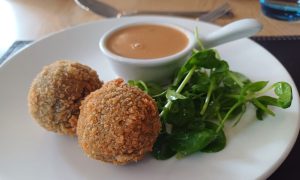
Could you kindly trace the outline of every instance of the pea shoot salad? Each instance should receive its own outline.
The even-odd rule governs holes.
[[[172,84],[163,87],[156,84],[144,82],[140,80],[132,80],[128,81],[129,85],[137,87],[152,96],[155,100],[159,109],[162,126],[161,132],[154,145],[152,154],[156,159],[163,160],[173,157],[174,155],[179,159],[197,152],[218,152],[225,148],[226,144],[226,137],[224,131],[224,125],[228,120],[232,121],[234,126],[242,120],[248,105],[252,104],[256,109],[256,116],[258,120],[262,120],[267,115],[276,116],[269,106],[276,106],[284,109],[290,107],[292,100],[292,87],[286,82],[278,82],[268,86],[268,81],[261,81],[253,82],[244,75],[240,73],[230,70],[228,63],[220,57],[218,52],[214,49],[202,49],[200,50],[194,50],[191,56],[179,70]],[[264,93],[273,90],[274,97],[265,95]]]

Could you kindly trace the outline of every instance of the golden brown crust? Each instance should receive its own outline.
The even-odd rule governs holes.
[[[30,112],[35,120],[43,127],[48,130],[62,134],[74,135],[76,132],[77,122],[79,114],[79,107],[81,103],[81,100],[91,92],[101,87],[102,83],[98,78],[97,73],[90,68],[84,65],[70,61],[60,60],[46,66],[42,70],[33,81],[29,91],[28,98]]]
[[[89,157],[107,162],[111,162],[115,164],[125,164],[131,162],[135,162],[143,158],[144,154],[151,151],[154,143],[160,131],[160,122],[158,112],[155,101],[148,95],[137,88],[128,86],[120,78],[109,82],[100,89],[93,92],[85,98],[80,109],[80,115],[78,121],[77,132],[79,143],[85,152]]]

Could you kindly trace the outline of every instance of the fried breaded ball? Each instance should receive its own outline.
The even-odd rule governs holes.
[[[28,94],[29,110],[32,116],[41,126],[50,131],[56,132],[60,134],[76,135],[77,122],[80,110],[79,109],[82,100],[91,92],[101,87],[103,83],[100,81],[96,72],[90,68],[84,65],[70,61],[60,60],[46,66],[42,70],[33,81]]]
[[[125,84],[122,79],[116,79],[105,84],[101,89],[97,90],[86,97],[81,106],[77,129],[78,140],[83,150],[89,157],[111,163],[120,165],[138,161],[142,159],[146,153],[151,151],[154,143],[160,131],[160,119],[155,101],[148,95],[139,89]]]

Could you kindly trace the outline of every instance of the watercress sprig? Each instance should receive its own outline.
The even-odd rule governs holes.
[[[290,107],[292,100],[292,87],[286,82],[276,82],[267,88],[268,81],[262,81],[252,82],[243,74],[230,70],[228,63],[222,59],[217,51],[213,49],[206,49],[202,50],[194,50],[193,54],[179,70],[172,84],[166,87],[144,82],[139,80],[134,80],[127,82],[131,85],[141,89],[150,95],[156,100],[160,114],[162,125],[162,130],[153,148],[153,156],[157,159],[165,160],[175,155],[178,159],[197,152],[216,152],[222,150],[226,145],[226,137],[224,131],[224,124],[231,119],[235,119],[234,126],[238,124],[242,119],[247,107],[251,104],[256,108],[256,115],[257,119],[261,120],[267,115],[275,116],[273,109],[269,106],[275,106],[284,109]],[[269,96],[265,94],[273,90],[275,96]]]

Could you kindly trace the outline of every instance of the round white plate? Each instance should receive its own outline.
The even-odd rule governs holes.
[[[274,108],[276,116],[267,118],[263,121],[256,121],[254,109],[250,107],[238,126],[226,128],[228,143],[225,149],[217,153],[198,153],[180,160],[174,158],[163,161],[156,160],[149,156],[139,163],[123,166],[116,166],[91,159],[84,155],[77,142],[76,138],[59,135],[45,131],[29,116],[27,104],[27,94],[31,82],[42,67],[59,59],[67,59],[76,60],[97,70],[101,80],[108,81],[116,77],[106,62],[98,47],[98,41],[103,34],[111,28],[128,22],[147,21],[158,21],[176,24],[192,30],[197,26],[201,34],[205,34],[220,28],[210,24],[186,19],[154,16],[142,16],[117,19],[111,19],[80,26],[54,34],[34,43],[13,57],[0,67],[0,179],[122,179],[131,180],[135,179],[150,180],[162,179],[166,180],[185,179],[247,179],[266,178],[281,164],[290,151],[297,137],[299,126],[299,100],[297,90],[289,74],[279,62],[267,51],[249,39],[244,39],[223,45],[217,48],[224,59],[228,61],[232,70],[242,72],[253,80],[269,80],[270,84],[279,81],[287,81],[292,85],[294,98],[291,107],[285,110]]]

